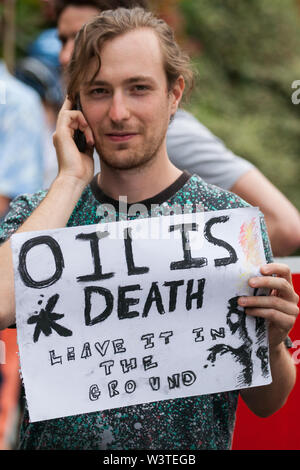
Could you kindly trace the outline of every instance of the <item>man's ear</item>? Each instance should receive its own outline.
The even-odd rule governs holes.
[[[183,76],[179,76],[178,78],[172,87],[170,91],[171,101],[171,106],[170,110],[171,112],[171,116],[175,114],[182,98],[185,87],[185,82]]]

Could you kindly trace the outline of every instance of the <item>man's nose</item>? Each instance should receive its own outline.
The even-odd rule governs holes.
[[[115,92],[112,98],[110,107],[109,112],[109,116],[112,121],[116,122],[120,122],[124,120],[127,120],[130,116],[130,112],[128,106],[128,104],[126,98],[122,92],[122,91],[118,92]]]
[[[69,62],[70,62],[74,47],[74,40],[69,39],[62,47],[59,56],[59,60],[62,67],[64,67],[68,66]]]

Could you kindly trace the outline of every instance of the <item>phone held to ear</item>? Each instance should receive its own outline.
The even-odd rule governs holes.
[[[74,131],[74,137],[73,137],[75,144],[76,144],[79,151],[84,153],[86,150],[87,145],[85,136],[83,132],[80,130],[78,129]],[[82,111],[80,102],[79,97],[80,96],[77,96],[75,105],[73,108],[74,110],[78,110]]]

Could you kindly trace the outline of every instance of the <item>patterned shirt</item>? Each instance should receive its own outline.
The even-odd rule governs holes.
[[[20,449],[88,449],[92,450],[117,449],[161,449],[230,449],[239,392],[235,390],[229,392],[190,397],[137,405],[32,423],[29,422],[27,410],[22,424],[20,443]],[[139,217],[149,217],[149,208],[156,204],[157,212],[151,216],[163,216],[164,208],[178,206],[189,205],[192,211],[200,208],[205,211],[221,210],[248,206],[249,205],[234,194],[205,183],[200,177],[184,172],[173,184],[155,197],[142,202],[146,208],[145,213],[139,213]],[[90,225],[112,220],[112,205],[118,208],[118,203],[105,195],[98,186],[95,177],[91,184],[85,189],[68,222],[68,226]],[[46,191],[41,191],[31,196],[21,196],[12,203],[10,212],[0,229],[0,243],[7,239],[39,204],[46,195]],[[271,261],[271,250],[262,218],[263,239],[267,260]]]

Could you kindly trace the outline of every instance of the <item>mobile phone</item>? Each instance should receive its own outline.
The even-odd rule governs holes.
[[[87,145],[85,136],[83,132],[80,130],[78,129],[74,131],[74,138],[73,136],[74,141],[76,144],[79,151],[84,153],[86,150]],[[82,111],[82,110],[79,97],[77,94],[75,104],[73,108],[74,110],[78,110]]]

